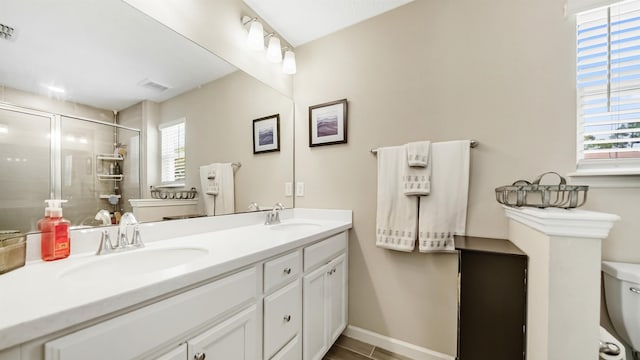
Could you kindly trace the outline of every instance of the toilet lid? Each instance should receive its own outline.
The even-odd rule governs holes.
[[[607,274],[611,276],[624,281],[636,283],[640,284],[640,264],[626,263],[616,262],[602,261],[602,271]]]

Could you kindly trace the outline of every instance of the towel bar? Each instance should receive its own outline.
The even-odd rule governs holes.
[[[478,140],[472,139],[470,141],[470,147],[473,148],[477,147],[479,144]],[[378,148],[371,148],[370,151],[371,153],[376,154],[377,154],[378,150]]]

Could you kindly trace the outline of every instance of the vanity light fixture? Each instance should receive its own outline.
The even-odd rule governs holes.
[[[267,61],[274,63],[280,63],[282,60],[282,51],[280,39],[276,37],[274,33],[272,33],[267,36],[270,37],[268,44],[266,55]]]
[[[297,71],[296,61],[295,58],[295,54],[294,52],[290,50],[286,50],[284,54],[284,57],[282,69],[283,73],[290,75],[295,74]]]
[[[267,61],[277,64],[278,63],[283,62],[282,71],[286,74],[290,75],[295,74],[297,70],[296,68],[295,55],[291,49],[286,46],[283,49],[281,38],[274,32],[270,32],[265,37],[263,24],[259,22],[257,17],[243,16],[241,19],[241,24],[248,32],[247,42],[249,47],[254,50],[265,50],[265,38],[269,39],[267,48],[266,49],[266,57]],[[283,61],[283,50],[285,50]]]
[[[259,22],[257,18],[252,18],[247,22],[242,25],[246,25],[250,23],[249,32],[247,39],[248,46],[252,49],[258,51],[264,50],[264,31],[262,23]]]

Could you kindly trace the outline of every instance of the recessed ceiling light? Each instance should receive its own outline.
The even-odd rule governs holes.
[[[7,132],[8,134],[8,126],[3,124],[0,124],[0,133],[6,134]]]

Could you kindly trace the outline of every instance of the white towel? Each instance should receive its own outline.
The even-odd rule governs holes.
[[[210,215],[232,214],[235,210],[234,187],[234,177],[233,168],[231,163],[213,163],[213,164],[201,166],[200,169],[201,191],[204,204],[205,214]]]
[[[465,235],[469,183],[470,145],[470,140],[437,143],[433,143],[431,148],[432,156],[432,175],[431,194],[427,196],[421,196],[419,206],[419,252],[455,251],[453,235]]]
[[[406,144],[407,154],[407,160],[408,166],[413,167],[425,167],[429,166],[430,153],[431,147],[431,141],[420,141],[418,142],[411,142]]]
[[[379,148],[377,153],[378,167],[378,182],[376,228],[376,246],[384,248],[409,252],[413,250],[415,246],[417,222],[417,197],[404,196],[401,178],[407,166],[406,161],[406,154],[404,146]]]
[[[422,196],[429,195],[431,190],[431,175],[432,171],[431,160],[431,142],[427,141],[404,144],[407,155],[407,165],[402,178],[404,194],[408,196]],[[412,166],[411,163],[418,164],[423,164],[418,166],[416,165]]]

